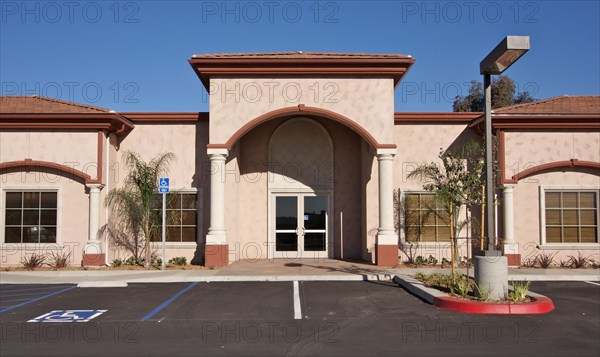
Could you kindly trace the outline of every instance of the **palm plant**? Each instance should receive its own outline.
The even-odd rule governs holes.
[[[446,222],[450,227],[450,234],[453,275],[458,262],[458,240],[460,233],[468,221],[460,219],[462,209],[482,202],[481,188],[484,181],[482,177],[484,164],[481,155],[479,145],[472,141],[467,143],[454,152],[440,150],[439,157],[442,161],[443,171],[437,163],[426,164],[419,167],[407,177],[415,178],[425,182],[424,189],[433,192],[439,206],[447,207],[447,211],[441,214],[436,210],[436,214],[443,220],[450,220]]]
[[[123,187],[110,190],[105,199],[105,203],[112,211],[111,219],[108,224],[102,227],[102,232],[106,233],[116,244],[129,250],[136,262],[141,263],[141,248],[145,252],[144,265],[149,268],[151,260],[150,245],[160,223],[160,217],[156,211],[160,198],[157,194],[159,178],[167,173],[169,164],[175,157],[173,153],[165,153],[157,155],[149,162],[143,161],[138,153],[124,152],[123,157],[125,166],[128,171]]]

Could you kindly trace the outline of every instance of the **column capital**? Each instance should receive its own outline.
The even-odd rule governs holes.
[[[394,157],[397,151],[395,148],[380,148],[376,149],[376,155],[378,159],[388,157]]]
[[[103,184],[85,184],[86,188],[90,189],[90,191],[98,192],[103,189],[105,185]]]
[[[508,184],[504,183],[506,184],[502,184],[502,189],[505,190],[512,190],[518,185],[516,184]]]
[[[225,148],[207,148],[207,155],[212,159],[213,157],[217,158],[220,156],[224,157],[225,158],[228,156],[229,150]]]

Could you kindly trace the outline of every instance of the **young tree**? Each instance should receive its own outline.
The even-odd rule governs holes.
[[[122,156],[125,166],[128,170],[123,187],[110,190],[105,199],[105,203],[112,211],[113,220],[102,228],[115,243],[124,247],[132,252],[137,263],[141,260],[140,247],[144,248],[145,256],[144,263],[147,268],[150,264],[151,256],[150,246],[153,236],[157,231],[156,229],[160,223],[160,217],[152,210],[157,207],[160,198],[157,194],[159,178],[167,173],[169,164],[175,157],[173,153],[166,153],[156,156],[149,162],[143,161],[137,153],[127,152]]]
[[[407,177],[416,178],[425,182],[423,188],[434,193],[436,199],[448,208],[447,215],[437,215],[442,219],[449,219],[451,248],[453,274],[458,262],[458,239],[461,231],[466,224],[466,220],[461,221],[460,216],[463,208],[467,209],[472,205],[480,203],[482,198],[482,192],[481,188],[484,181],[484,164],[481,149],[475,142],[470,142],[453,152],[440,150],[439,158],[442,162],[442,168],[436,163],[425,164],[419,167]]]
[[[536,101],[537,99],[533,98],[528,91],[515,93],[516,87],[514,82],[509,76],[499,76],[492,79],[491,91],[492,109]],[[480,112],[484,110],[483,85],[475,80],[471,80],[468,96],[457,96],[453,102],[453,112]]]
[[[531,95],[528,91],[524,91],[519,93],[515,96],[514,105],[518,104],[522,104],[529,103],[537,101],[538,100],[531,96]]]
[[[484,103],[483,102],[483,88],[482,84],[472,79],[470,82],[469,94],[466,96],[456,96],[453,106],[453,112],[475,112],[482,111]]]

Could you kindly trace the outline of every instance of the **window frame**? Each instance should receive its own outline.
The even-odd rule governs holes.
[[[451,247],[450,236],[448,241],[444,241],[426,242],[422,241],[418,242],[412,242],[407,240],[405,229],[404,230],[404,225],[399,229],[400,242],[403,244],[410,244],[423,246],[440,247]],[[409,188],[407,189],[400,189],[400,197],[402,202],[405,202],[407,194],[429,194],[433,195],[433,192],[422,189],[413,189]],[[405,222],[405,216],[403,215],[401,219],[403,223]]]
[[[178,241],[180,242],[166,241],[165,244],[165,248],[196,248],[198,244],[202,244],[203,220],[202,221],[203,213],[203,192],[201,189],[191,188],[184,189],[172,190],[166,195],[177,193],[178,194],[196,194],[196,240],[193,242],[186,242]],[[151,247],[155,249],[162,248],[162,242],[160,238],[158,241],[151,241]],[[156,194],[162,195],[163,194],[157,191]]]
[[[540,216],[540,223],[539,227],[540,233],[540,249],[600,249],[600,186],[578,185],[551,185],[549,186],[539,186]],[[592,192],[596,194],[596,208],[597,242],[593,243],[561,242],[558,243],[546,241],[546,192],[568,192],[566,191],[577,192]]]
[[[5,249],[8,247],[16,245],[31,249],[39,249],[39,247],[50,248],[54,247],[59,248],[63,246],[62,241],[62,188],[59,186],[3,186],[0,192],[0,248]],[[25,243],[5,243],[5,230],[6,226],[5,222],[6,216],[6,192],[53,192],[57,194],[57,202],[56,209],[57,213],[56,222],[56,241],[52,243],[33,243],[29,242]]]

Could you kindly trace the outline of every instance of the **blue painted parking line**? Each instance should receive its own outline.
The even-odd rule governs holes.
[[[6,300],[2,299],[0,300],[4,303],[12,302],[25,301],[31,300],[31,298],[27,298],[23,299],[18,299]]]
[[[69,286],[71,285],[56,285],[58,286],[47,287],[49,286],[31,288],[27,288],[23,289],[18,286],[14,289],[10,288],[3,287],[5,286],[0,287],[0,294],[7,292],[11,292],[30,291],[38,290],[47,291],[54,291],[57,289],[64,288]]]
[[[180,296],[198,284],[198,282],[194,282],[189,285],[185,288],[180,291],[164,302],[149,313],[140,320],[142,321],[146,321],[150,319]]]
[[[40,295],[44,295],[51,292],[56,291],[58,290],[56,289],[52,289],[54,290],[49,290],[38,292],[30,292],[15,294],[0,294],[0,299],[3,299],[7,297],[16,297],[25,296]]]
[[[31,303],[36,302],[55,295],[62,293],[75,288],[78,286],[74,285],[64,289],[46,294],[42,296],[29,299],[23,302],[18,304],[5,307],[1,309],[0,308],[0,313],[5,313],[3,312],[9,311],[13,309],[27,305]]]

